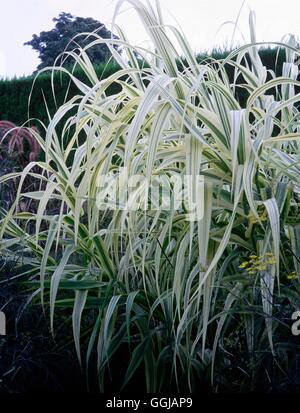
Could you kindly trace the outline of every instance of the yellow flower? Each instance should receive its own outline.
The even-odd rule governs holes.
[[[259,271],[263,271],[267,270],[268,266],[268,265],[272,265],[276,263],[276,260],[273,253],[269,252],[262,256],[258,256],[254,254],[249,255],[249,259],[242,262],[239,268],[244,269],[246,270],[248,274],[253,274]]]
[[[294,271],[292,272],[287,275],[287,279],[292,280],[298,279],[299,277],[299,273],[298,273]]]

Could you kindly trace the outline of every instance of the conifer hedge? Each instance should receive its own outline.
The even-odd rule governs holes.
[[[67,92],[69,98],[75,95],[78,91],[73,82],[69,83],[69,77],[64,74],[56,74],[54,81],[56,105],[52,95],[51,77],[50,73],[44,72],[37,77],[32,88],[35,77],[34,75],[26,77],[17,78],[10,80],[0,80],[0,120],[8,120],[20,126],[30,118],[36,118],[47,124],[48,120],[47,111],[44,102],[44,96],[47,103],[49,112],[52,116],[58,107],[64,102]],[[268,69],[275,70],[277,74],[282,72],[283,54],[274,48],[268,48],[260,51],[263,63]],[[115,72],[118,68],[117,64],[96,65],[96,72],[100,78],[106,77]],[[198,60],[203,61],[211,58],[216,59],[225,58],[230,53],[227,51],[214,51],[210,57],[207,53],[198,55]],[[84,74],[77,70],[76,76],[85,81]],[[32,94],[29,105],[29,97],[32,89]]]

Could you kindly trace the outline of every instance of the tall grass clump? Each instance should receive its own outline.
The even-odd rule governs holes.
[[[60,107],[41,136],[35,131],[31,131],[44,152],[45,160],[28,164],[22,172],[0,177],[0,185],[10,179],[19,179],[17,198],[9,210],[1,212],[1,251],[6,254],[21,254],[20,262],[27,269],[24,273],[38,289],[45,310],[50,309],[50,325],[55,334],[54,315],[57,308],[71,310],[73,335],[79,361],[84,369],[97,366],[100,389],[104,390],[114,372],[111,366],[117,365],[124,389],[137,373],[143,374],[146,391],[151,392],[173,389],[194,391],[202,383],[211,382],[214,387],[225,382],[221,372],[237,368],[233,354],[240,350],[242,364],[239,372],[241,380],[255,381],[265,352],[279,366],[282,336],[290,334],[290,326],[278,309],[283,302],[293,310],[298,303],[300,265],[299,244],[300,240],[299,199],[299,119],[298,66],[299,50],[293,37],[278,46],[285,49],[286,57],[281,77],[266,69],[261,62],[255,37],[253,12],[249,15],[251,43],[239,48],[224,59],[198,63],[186,38],[176,27],[164,25],[159,2],[154,5],[137,0],[127,0],[137,13],[152,42],[150,50],[130,45],[123,30],[115,25],[120,40],[108,40],[91,33],[91,44],[79,52],[68,52],[85,73],[87,82],[81,81],[71,72],[59,66],[53,70],[66,72],[80,92]],[[196,211],[201,210],[201,219],[190,219],[186,207],[165,209],[111,208],[101,197],[104,177],[120,168],[126,168],[129,178],[138,174],[150,182],[153,178],[192,177],[187,197],[188,205],[196,204]],[[104,42],[122,69],[100,81],[86,53],[88,48]],[[36,210],[32,212],[18,212],[18,205],[24,198],[35,200]],[[23,183],[28,175],[39,183],[39,189],[32,192],[24,190]],[[232,67],[235,79],[230,83],[225,67]],[[137,187],[131,194],[132,203],[139,197],[141,188]],[[125,191],[126,179],[117,181],[120,194]],[[200,175],[202,179],[201,194],[194,190]],[[237,98],[240,88],[246,97],[244,103]],[[118,84],[118,90],[110,95],[107,89]],[[122,46],[124,55],[114,49],[115,43]],[[126,0],[120,0],[116,8],[116,14]],[[170,184],[171,198],[175,188]]]

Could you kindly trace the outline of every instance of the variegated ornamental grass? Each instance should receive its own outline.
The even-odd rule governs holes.
[[[139,367],[143,364],[147,391],[159,391],[173,382],[193,390],[208,366],[213,380],[220,353],[226,351],[226,333],[237,331],[246,338],[245,349],[252,361],[256,350],[263,348],[276,354],[273,335],[280,322],[273,317],[274,299],[283,290],[286,297],[299,292],[297,275],[290,287],[286,288],[286,274],[299,274],[299,225],[291,219],[299,204],[299,93],[294,92],[300,84],[297,80],[299,51],[292,36],[287,44],[277,44],[286,49],[286,60],[281,77],[276,77],[261,64],[254,29],[254,13],[250,13],[251,43],[231,53],[225,60],[199,64],[183,34],[174,27],[164,25],[159,3],[152,6],[139,0],[120,0],[115,13],[125,2],[134,7],[152,42],[152,48],[148,50],[129,45],[124,32],[117,25],[119,40],[103,40],[92,33],[90,47],[100,42],[106,43],[121,69],[107,78],[99,80],[84,50],[72,56],[88,77],[85,84],[64,68],[53,69],[69,73],[70,80],[76,83],[80,93],[60,107],[45,130],[45,139],[32,130],[45,155],[44,161],[30,163],[22,173],[1,177],[0,182],[19,177],[19,188],[15,203],[1,218],[1,250],[12,255],[22,248],[22,264],[30,265],[30,279],[39,279],[39,291],[43,305],[50,305],[51,328],[55,333],[54,314],[57,307],[71,309],[74,340],[80,362],[87,369],[96,349],[100,384],[102,391],[110,362],[119,348],[125,345],[130,348],[124,387]],[[100,177],[120,167],[127,167],[130,175],[141,174],[149,180],[155,176],[188,175],[204,177],[204,218],[196,222],[189,221],[185,210],[157,211],[98,210],[96,200]],[[17,204],[25,197],[36,201],[35,213],[16,213]],[[28,174],[40,182],[40,191],[24,193],[23,182]],[[247,105],[240,106],[238,95],[240,88],[247,92]],[[116,42],[122,45],[127,56],[120,55],[111,45]],[[87,318],[92,321],[81,340],[81,326]],[[113,82],[119,85],[119,92],[111,95],[107,91]],[[234,82],[230,83],[226,69],[230,65],[234,70]],[[53,202],[59,207],[55,216],[49,206]],[[258,334],[256,322],[263,318],[263,327]],[[35,228],[34,234],[29,229],[33,221]]]

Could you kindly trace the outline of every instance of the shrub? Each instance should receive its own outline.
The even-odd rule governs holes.
[[[73,82],[69,83],[69,78],[66,74],[46,71],[38,76],[36,80],[34,76],[23,77],[10,80],[0,80],[0,119],[14,122],[15,124],[22,125],[28,120],[28,116],[36,118],[44,124],[48,126],[49,118],[47,109],[52,117],[53,117],[58,107],[62,105],[65,101],[70,99],[80,92]],[[285,59],[284,51],[276,48],[265,48],[258,51],[264,66],[269,70],[275,71],[278,77],[282,72],[282,66]],[[120,67],[113,62],[111,62],[106,65],[94,65],[96,73],[99,79],[105,78],[116,72]],[[226,58],[230,51],[214,50],[211,55],[202,53],[197,56],[197,62],[203,63],[212,59],[218,60]],[[85,75],[78,67],[75,71],[75,76],[86,83],[87,79]],[[233,72],[232,67],[225,67],[228,74],[230,81],[233,81]],[[52,74],[54,78],[53,82],[55,91],[55,100],[53,97],[51,78]],[[107,92],[110,94],[117,92],[113,84]],[[237,89],[236,93],[243,96],[243,90]],[[34,86],[32,90],[34,80],[35,80]],[[47,107],[45,105],[45,100],[47,103]]]
[[[40,147],[36,139],[32,135],[28,129],[16,127],[12,122],[4,121],[0,121],[0,142],[3,148],[2,151],[10,154],[14,154],[14,157],[17,158],[18,164],[25,165],[29,162],[37,160],[40,152]],[[34,126],[33,129],[38,134],[38,129]],[[0,160],[2,159],[1,152],[0,153]]]

